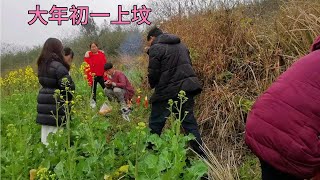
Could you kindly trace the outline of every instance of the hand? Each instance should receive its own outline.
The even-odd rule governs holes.
[[[89,55],[90,51],[87,51],[85,54],[85,58],[87,58],[91,55]]]
[[[150,47],[148,46],[147,45],[144,49],[144,52],[147,53]]]
[[[105,85],[111,85],[112,84],[111,80],[107,80],[106,82],[105,80]]]
[[[112,82],[109,80],[108,79],[105,83],[105,85],[107,88],[111,88],[112,86]]]

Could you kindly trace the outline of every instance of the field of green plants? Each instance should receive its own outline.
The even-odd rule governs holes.
[[[203,141],[206,145],[207,162],[202,160],[188,148],[188,140],[194,137],[183,136],[179,131],[179,121],[170,119],[161,137],[150,134],[147,125],[150,109],[134,104],[130,122],[124,121],[117,110],[119,105],[112,103],[113,111],[106,118],[98,114],[98,109],[93,110],[89,108],[90,90],[83,77],[82,56],[88,49],[88,42],[95,40],[100,44],[100,48],[106,52],[108,61],[113,62],[119,70],[123,70],[135,87],[142,100],[146,96],[150,97],[151,93],[147,86],[146,73],[148,63],[147,56],[142,54],[147,28],[142,31],[138,29],[89,26],[82,28],[83,32],[76,39],[63,39],[63,44],[72,48],[75,53],[74,65],[70,73],[76,84],[73,101],[67,103],[73,104],[69,123],[66,128],[60,128],[58,133],[49,137],[49,146],[44,146],[40,141],[40,126],[35,123],[36,113],[36,101],[39,85],[36,74],[36,60],[42,47],[35,47],[27,52],[1,54],[1,171],[1,178],[6,179],[47,179],[197,179],[207,175],[209,179],[228,180],[238,179],[245,180],[261,180],[260,163],[246,146],[243,139],[246,117],[257,97],[283,72],[300,57],[308,53],[312,40],[320,34],[320,0],[266,0],[246,1],[246,4],[231,0],[222,1],[198,1],[192,5],[186,1],[152,1],[158,19],[154,22],[166,32],[178,35],[189,48],[193,66],[197,75],[203,84],[203,92],[196,98],[195,111]],[[105,101],[102,89],[98,87],[98,108]],[[150,142],[155,144],[153,149],[146,148]],[[158,7],[164,11],[157,11]]]
[[[170,120],[169,126],[160,137],[156,135],[151,135],[147,127],[149,109],[141,105],[134,105],[134,110],[131,115],[131,122],[124,121],[117,109],[117,103],[113,104],[113,112],[105,117],[98,114],[98,109],[91,109],[89,105],[90,90],[85,81],[79,68],[73,67],[71,72],[76,84],[76,90],[74,94],[74,101],[68,102],[73,104],[70,116],[70,125],[59,129],[57,133],[49,136],[49,146],[43,145],[40,140],[40,126],[35,123],[36,111],[36,99],[39,87],[35,74],[31,68],[12,71],[1,80],[1,179],[28,179],[30,175],[37,179],[139,179],[198,179],[207,173],[207,165],[195,154],[188,147],[188,141],[194,137],[185,136],[180,133],[179,121]],[[136,69],[132,69],[126,72],[131,80],[139,79],[142,74]],[[101,89],[97,99],[100,105],[104,102],[104,96]],[[154,144],[153,148],[147,148],[149,142]],[[143,96],[149,93],[138,91]],[[138,88],[139,84],[135,84]]]

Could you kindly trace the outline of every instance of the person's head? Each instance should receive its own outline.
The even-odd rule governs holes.
[[[109,75],[113,75],[115,71],[115,68],[114,68],[112,63],[109,62],[105,64],[104,67],[105,72]]]
[[[58,61],[64,65],[68,70],[70,69],[70,65],[69,65],[64,61],[63,52],[63,46],[60,40],[59,40],[55,38],[51,38],[47,39],[43,46],[42,50],[38,59],[37,62],[38,67],[40,71],[42,71],[46,70],[48,65],[53,61]]]
[[[155,38],[162,34],[163,34],[162,30],[157,27],[153,27],[148,33],[147,38],[148,44],[150,47]]]
[[[98,48],[98,44],[95,42],[90,43],[90,46],[89,46],[92,53],[97,53],[99,49]]]
[[[63,49],[64,53],[64,59],[67,64],[71,65],[74,55],[74,53],[71,48],[67,47],[66,47]]]

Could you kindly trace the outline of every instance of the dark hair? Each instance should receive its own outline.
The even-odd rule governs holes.
[[[62,52],[63,51],[63,47],[61,41],[55,38],[50,38],[48,39],[47,39],[43,46],[41,53],[37,61],[38,69],[41,72],[45,72],[52,61],[57,61],[64,65],[69,71],[70,69],[70,65],[65,62],[64,59]]]
[[[89,46],[90,49],[93,43],[94,44],[98,47],[99,47],[98,43],[94,42],[91,42]]]
[[[162,30],[159,28],[155,26],[156,27],[153,27],[148,33],[147,38],[148,42],[151,38],[151,36],[157,37],[162,34],[163,34]]]
[[[64,51],[64,56],[72,55],[71,56],[72,59],[74,57],[74,53],[70,47],[66,47],[62,50]]]
[[[109,62],[104,65],[104,70],[108,70],[113,68],[113,64]]]

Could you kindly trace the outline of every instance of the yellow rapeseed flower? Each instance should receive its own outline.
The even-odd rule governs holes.
[[[138,125],[139,127],[144,128],[146,127],[146,124],[143,122],[139,122]]]
[[[124,165],[119,168],[119,172],[127,173],[129,168],[129,165]]]
[[[112,180],[112,177],[109,175],[104,175],[104,180]]]

